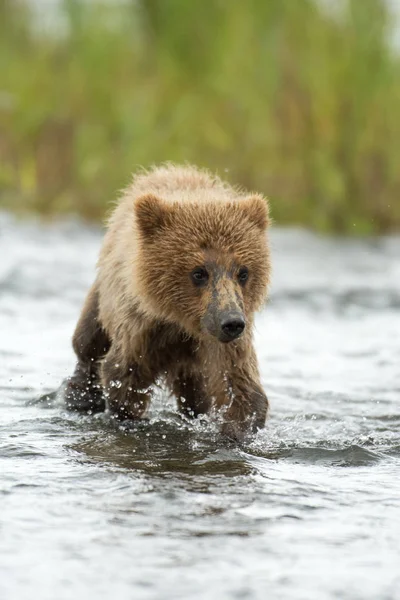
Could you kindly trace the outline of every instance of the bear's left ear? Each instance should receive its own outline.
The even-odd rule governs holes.
[[[135,199],[135,214],[141,233],[145,236],[150,238],[156,234],[167,223],[170,212],[168,205],[159,198],[153,194],[146,194]]]
[[[247,218],[256,225],[262,230],[266,230],[270,222],[268,201],[262,195],[258,194],[252,194],[243,200],[243,207],[245,211]]]

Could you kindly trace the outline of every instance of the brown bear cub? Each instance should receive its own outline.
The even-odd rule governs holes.
[[[98,263],[97,277],[88,295],[73,338],[73,345],[78,361],[75,373],[68,381],[66,391],[67,406],[74,410],[93,412],[106,408],[118,419],[138,420],[146,413],[153,385],[162,380],[176,397],[180,409],[186,416],[196,416],[220,408],[223,415],[222,432],[238,441],[248,432],[264,426],[269,402],[261,387],[257,362],[252,339],[254,313],[264,303],[269,280],[270,266],[266,232],[269,222],[267,200],[260,195],[246,194],[233,188],[218,178],[194,167],[166,165],[136,176],[111,216]]]

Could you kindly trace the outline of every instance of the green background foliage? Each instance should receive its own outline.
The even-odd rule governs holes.
[[[31,7],[21,0],[0,0],[0,206],[51,214],[75,212],[88,219],[100,219],[136,168],[164,161],[191,162],[211,168],[234,183],[263,192],[271,199],[273,217],[279,223],[300,224],[328,231],[364,233],[389,231],[400,227],[400,57],[392,42],[393,21],[385,0],[142,0],[119,2],[62,0],[55,26],[41,28],[40,11],[34,19]]]

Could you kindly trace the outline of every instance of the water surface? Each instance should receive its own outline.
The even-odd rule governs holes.
[[[36,397],[57,387],[72,370],[74,362],[70,339],[86,291],[92,280],[101,232],[74,223],[48,226],[17,222],[6,215],[0,216],[0,597],[4,600],[173,599],[299,599],[400,600],[400,238],[363,241],[321,238],[298,230],[272,232],[274,276],[270,302],[257,321],[256,341],[264,386],[271,400],[271,415],[266,429],[239,448],[221,443],[215,424],[207,420],[190,424],[179,417],[172,401],[161,394],[153,405],[149,420],[130,432],[116,427],[103,415],[90,418],[67,413],[57,402],[34,403]]]

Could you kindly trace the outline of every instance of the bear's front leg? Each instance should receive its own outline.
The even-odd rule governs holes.
[[[74,373],[65,383],[64,395],[66,406],[69,410],[92,413],[104,411],[105,405],[103,394],[100,383],[99,368],[99,361],[110,350],[110,341],[99,319],[99,298],[96,284],[94,284],[88,294],[78,323],[73,336],[73,347],[78,360]]]
[[[242,441],[247,434],[251,432],[255,433],[259,429],[264,428],[268,410],[268,400],[258,380],[258,372],[255,379],[254,369],[241,368],[234,372],[228,377],[229,383],[228,396],[227,401],[228,407],[224,415],[224,422],[222,426],[222,433],[228,437],[236,441]]]
[[[64,382],[64,398],[67,409],[73,411],[84,413],[92,413],[103,412],[105,409],[105,403],[102,389],[99,378],[98,367],[96,362],[88,362],[78,361],[73,375]]]
[[[107,407],[115,418],[122,420],[137,420],[142,418],[148,406],[151,399],[151,386],[154,382],[154,379],[150,373],[146,373],[141,365],[134,361],[129,364],[116,352],[111,351],[103,361],[101,371],[101,378],[103,387],[105,392]]]

